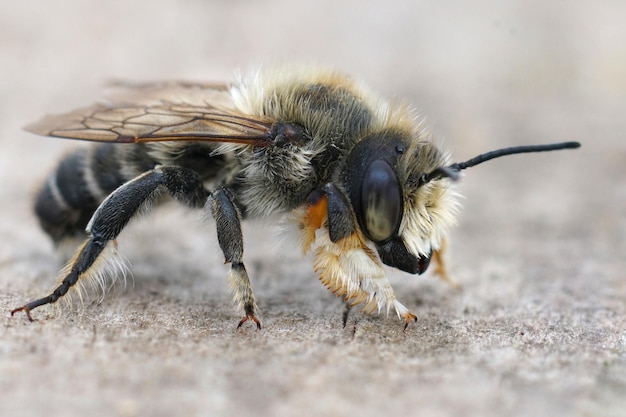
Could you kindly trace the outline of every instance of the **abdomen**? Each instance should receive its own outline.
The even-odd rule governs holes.
[[[79,149],[65,156],[43,185],[35,201],[35,211],[41,226],[57,245],[67,240],[86,237],[85,229],[94,212],[103,200],[113,191],[128,181],[160,164],[181,166],[190,169],[206,180],[218,183],[226,183],[233,178],[239,167],[232,155],[212,155],[216,145],[191,142],[172,142],[170,143],[126,144],[102,143]]]
[[[124,183],[142,172],[153,168],[156,163],[147,153],[145,147],[134,145],[99,144],[79,149],[65,156],[43,185],[37,196],[34,209],[41,226],[57,245],[68,238],[86,237],[85,228],[93,213],[106,196]]]

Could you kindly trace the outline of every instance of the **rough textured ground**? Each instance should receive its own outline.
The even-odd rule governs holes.
[[[469,7],[465,2],[387,2],[378,6],[365,2],[313,2],[296,6],[293,2],[111,1],[102,3],[74,1],[5,2],[0,3],[0,312],[0,415],[163,415],[318,415],[525,416],[625,416],[626,380],[626,159],[626,35],[624,2],[487,2]],[[112,78],[147,80],[174,78],[222,80],[236,68],[283,60],[311,61],[331,65],[358,76],[382,94],[414,102],[434,132],[460,160],[494,147],[574,139],[584,142],[581,151],[517,157],[474,168],[463,180],[464,208],[452,236],[448,259],[452,277],[464,287],[458,292],[431,276],[392,275],[399,297],[420,316],[404,334],[398,320],[351,313],[346,328],[342,327],[343,304],[318,284],[309,258],[303,259],[288,246],[269,246],[267,224],[245,224],[247,263],[256,289],[265,329],[235,331],[239,313],[232,308],[212,227],[198,228],[198,216],[172,205],[133,225],[119,241],[133,268],[134,280],[99,303],[90,299],[79,312],[59,314],[54,308],[35,311],[38,321],[31,324],[21,315],[9,318],[8,310],[46,291],[60,264],[30,212],[32,195],[60,155],[77,145],[73,142],[38,138],[19,129],[44,113],[69,109],[95,100],[103,81]]]

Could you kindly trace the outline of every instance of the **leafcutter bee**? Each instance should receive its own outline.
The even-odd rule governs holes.
[[[209,84],[170,82],[113,86],[107,104],[97,104],[65,114],[48,116],[25,128],[39,135],[101,142],[66,156],[44,184],[36,200],[35,211],[43,228],[58,245],[78,236],[85,240],[61,274],[53,292],[13,310],[12,315],[22,310],[32,321],[31,310],[55,302],[88,281],[102,276],[109,250],[130,219],[161,201],[156,196],[166,194],[185,205],[210,213],[216,222],[217,240],[230,269],[228,279],[244,315],[238,326],[250,320],[260,328],[254,292],[244,265],[241,220],[284,212],[299,230],[301,250],[305,253],[315,246],[313,266],[322,283],[332,292],[354,304],[363,304],[366,312],[394,310],[406,325],[417,317],[397,299],[383,269],[383,264],[414,274],[424,274],[432,258],[437,261],[440,274],[446,277],[441,255],[447,230],[454,224],[458,197],[453,183],[461,170],[500,156],[580,147],[576,142],[506,148],[490,152],[461,163],[451,163],[447,154],[437,147],[417,121],[411,107],[389,103],[347,76],[326,69],[290,66],[259,70],[230,84]]]

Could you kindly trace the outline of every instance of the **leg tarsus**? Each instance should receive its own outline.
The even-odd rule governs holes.
[[[11,311],[12,316],[17,312],[24,311],[31,322],[34,321],[30,312],[34,309],[47,304],[52,304],[67,294],[74,285],[80,280],[81,276],[87,273],[103,250],[108,242],[103,240],[96,234],[91,237],[79,250],[72,263],[72,267],[58,286],[48,296],[37,299]]]
[[[27,317],[30,322],[34,322],[35,320],[32,316],[30,312],[31,309],[27,306],[29,305],[24,305],[24,306],[17,308],[13,309],[10,313],[12,317],[13,317],[15,313],[22,311],[26,314]]]
[[[257,330],[261,330],[261,324],[259,320],[256,315],[256,306],[253,299],[245,303],[244,302],[244,307],[245,315],[238,324],[237,329],[241,329],[242,325],[248,321],[252,321],[256,324]]]
[[[412,320],[416,322],[417,322],[417,316],[410,312],[407,312],[404,317],[405,321],[405,326],[404,324],[403,332],[405,332],[409,324]]]
[[[256,316],[254,313],[247,313],[240,321],[238,324],[237,329],[241,328],[243,324],[250,320],[256,323],[257,330],[261,330],[262,327],[260,321]]]

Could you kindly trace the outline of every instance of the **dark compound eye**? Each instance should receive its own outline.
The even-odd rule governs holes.
[[[375,242],[381,242],[391,237],[398,229],[402,213],[402,198],[400,188],[395,173],[388,163],[382,160],[377,159],[368,166],[363,178],[361,197],[361,209],[362,223],[369,238]]]

